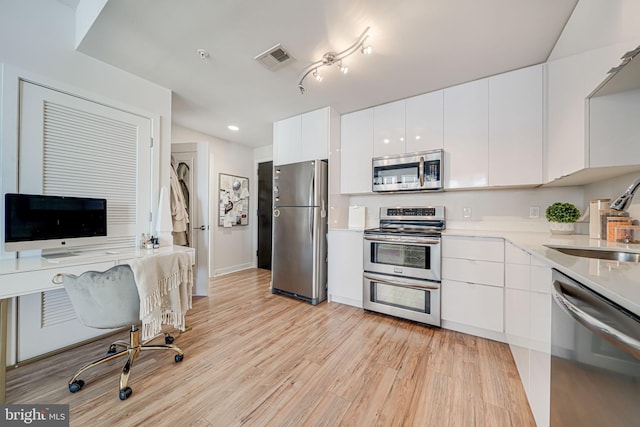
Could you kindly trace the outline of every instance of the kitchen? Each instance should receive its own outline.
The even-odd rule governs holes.
[[[598,197],[615,197],[625,189],[637,176],[633,173],[625,173],[617,177],[605,177],[589,182],[592,178],[587,178],[581,181],[580,177],[572,184],[571,179],[564,181],[570,186],[554,185],[539,187],[535,186],[501,189],[488,186],[481,190],[468,190],[468,188],[425,195],[405,194],[382,195],[359,194],[348,192],[346,197],[335,185],[342,185],[343,180],[333,181],[334,195],[338,194],[340,198],[334,198],[335,205],[341,208],[340,215],[332,218],[339,222],[331,224],[330,239],[357,240],[357,253],[362,253],[362,242],[359,237],[355,239],[349,239],[350,235],[359,232],[347,230],[349,205],[366,207],[365,227],[370,228],[377,226],[379,221],[379,208],[385,206],[441,205],[447,208],[447,230],[499,229],[503,231],[522,230],[546,232],[547,225],[543,218],[544,208],[556,200],[569,201],[584,209],[588,200]],[[333,297],[332,301],[348,303],[362,297],[350,293],[349,289],[332,289],[331,274],[329,284]],[[557,166],[557,176],[565,175],[566,170],[573,172],[590,163],[583,162],[578,166],[560,162]],[[618,65],[621,54],[638,45],[629,44],[622,50],[614,53],[606,68]],[[585,137],[581,121],[574,127],[579,137],[572,136],[566,140],[575,141]],[[370,174],[355,174],[347,168],[349,180],[356,180],[361,178],[370,179]],[[599,70],[592,86],[587,91],[587,95],[605,78]],[[529,218],[532,209],[537,207],[539,219]],[[632,216],[638,217],[636,202],[630,210]],[[330,168],[338,166],[334,156],[330,161]],[[314,110],[315,107],[308,106],[295,112]],[[373,102],[365,106],[382,105],[384,102]],[[359,289],[362,271],[356,281]],[[407,97],[422,92],[405,93]],[[312,89],[308,88],[306,95],[311,95]],[[550,122],[548,125],[550,132],[554,125]],[[391,99],[405,98],[403,94]],[[568,137],[562,133],[558,139]],[[501,236],[487,236],[492,239]],[[312,87],[317,94],[318,88]],[[290,116],[284,115],[277,120]],[[243,175],[251,176],[250,172]],[[332,256],[330,251],[330,266]]]

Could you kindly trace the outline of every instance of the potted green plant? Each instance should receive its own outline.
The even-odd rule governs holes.
[[[550,229],[553,234],[573,234],[575,231],[575,222],[580,218],[580,212],[576,206],[571,203],[563,202],[555,202],[546,209],[545,215],[550,224]]]

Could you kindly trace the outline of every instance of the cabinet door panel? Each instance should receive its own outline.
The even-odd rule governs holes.
[[[539,65],[491,77],[489,82],[489,186],[533,185],[542,183],[543,125],[543,66]]]
[[[301,128],[300,151],[299,161],[315,160],[328,158],[329,124],[329,107],[306,113],[301,115]]]
[[[410,152],[425,151],[443,148],[443,137],[444,133],[443,124],[444,105],[443,107],[444,91],[441,90],[406,99],[406,151]]]
[[[374,107],[374,145],[373,151],[374,157],[401,154],[406,152],[405,143],[405,101],[402,100]]]
[[[341,181],[340,183],[341,193],[351,194],[358,193],[370,193],[372,190],[372,168],[373,146],[373,108],[359,111],[341,116]]]
[[[488,186],[488,78],[444,89],[444,114],[445,188],[460,188],[483,187]]]
[[[301,116],[297,116],[282,120],[274,123],[274,134],[273,138],[274,152],[274,165],[283,165],[297,162],[300,157],[301,125]]]
[[[503,331],[503,288],[465,283],[449,280],[443,280],[441,294],[442,308],[441,306],[442,319],[468,325],[475,327],[499,332]]]

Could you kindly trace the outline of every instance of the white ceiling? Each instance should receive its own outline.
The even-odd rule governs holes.
[[[79,47],[82,52],[172,90],[173,94],[172,119],[177,124],[227,140],[255,147],[271,144],[272,122],[328,105],[345,113],[546,61],[578,0],[274,0],[268,1],[212,0],[110,0]],[[306,92],[303,96],[297,87],[300,71],[329,51],[341,51],[353,44],[367,26],[371,27],[369,40],[374,50],[372,56],[363,56],[359,52],[348,58],[349,74],[343,75],[334,67],[324,70],[325,80],[319,84],[311,78],[305,80]],[[280,42],[297,60],[277,71],[269,71],[252,58]],[[195,50],[207,49],[211,56],[202,61]],[[228,131],[228,124],[240,126],[240,132]]]

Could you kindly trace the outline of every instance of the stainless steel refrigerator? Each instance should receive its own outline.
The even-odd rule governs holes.
[[[272,292],[299,298],[315,305],[325,300],[327,296],[327,226],[328,165],[325,159],[278,166],[274,166],[273,183],[274,203],[273,222],[272,275]]]

